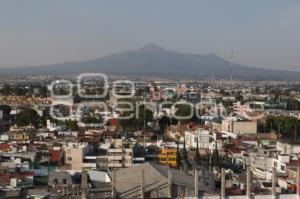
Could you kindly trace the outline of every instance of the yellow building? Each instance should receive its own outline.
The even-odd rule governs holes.
[[[29,136],[24,132],[10,132],[9,137],[10,140],[15,141],[25,141],[29,139]]]
[[[168,166],[175,167],[177,165],[176,160],[176,149],[161,149],[158,153],[157,158],[157,162],[160,164]]]

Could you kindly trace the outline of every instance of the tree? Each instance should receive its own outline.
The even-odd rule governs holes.
[[[212,154],[211,159],[211,166],[214,167],[220,167],[221,165],[219,153],[217,148],[217,144],[216,142],[216,146]]]
[[[177,168],[180,169],[181,164],[181,160],[182,160],[179,148],[179,143],[177,143],[176,159]]]
[[[199,146],[198,139],[197,140],[197,144],[196,151],[194,159],[194,162],[197,163],[195,164],[199,166],[201,163],[201,159],[199,150]]]
[[[26,89],[20,86],[16,86],[13,90],[14,94],[18,96],[22,96],[26,94]]]
[[[135,130],[142,130],[140,129],[144,128],[144,123],[146,128],[147,127],[146,125],[149,121],[153,121],[153,112],[150,110],[146,108],[144,104],[138,104],[132,99],[128,99],[122,98],[118,100],[124,104],[119,103],[118,106],[118,108],[123,109],[127,108],[126,109],[130,108],[129,104],[125,104],[127,103],[131,103],[133,106],[133,110],[129,111],[125,111],[120,114],[124,117],[127,117],[131,115],[133,115],[133,116],[127,119],[122,119],[120,120],[121,126],[125,127],[126,129]]]
[[[299,135],[300,129],[300,119],[299,121],[296,117],[288,116],[268,116],[266,119],[266,128],[269,130],[273,130],[277,132],[283,139],[286,139],[292,141],[292,142],[296,140],[298,133]]]
[[[80,120],[84,123],[88,124],[95,123],[99,123],[103,122],[102,118],[94,117],[90,116],[86,116],[84,117]]]
[[[185,162],[189,165],[188,157],[185,143],[185,137],[184,139],[184,143],[182,155],[182,159],[185,161],[187,161]]]
[[[41,123],[41,119],[37,112],[33,109],[28,108],[20,112],[16,115],[15,124],[17,124],[19,126],[25,126],[32,125],[36,127],[37,128]]]
[[[169,126],[171,122],[170,123],[170,118],[166,116],[163,116],[163,117],[159,119],[159,125],[161,134],[162,133],[164,133],[167,126]]]
[[[244,97],[240,94],[237,94],[235,97],[236,101],[243,101]]]
[[[7,105],[0,105],[0,109],[3,113],[5,115],[10,115],[11,109],[11,107]]]
[[[69,120],[65,120],[65,122],[64,122],[67,129],[67,130],[74,131],[78,130],[78,128],[77,121]]]
[[[186,104],[177,104],[176,106],[177,110],[176,112],[176,116],[185,117],[190,116],[192,111],[194,114],[194,110],[193,108]],[[192,114],[192,117],[187,119],[178,119],[181,121],[186,122],[190,122],[193,118],[192,119],[193,115]]]
[[[42,97],[47,97],[48,93],[48,90],[46,86],[41,86],[37,89],[39,89],[39,95]]]
[[[5,84],[1,90],[1,93],[4,95],[9,95],[11,92],[11,86],[9,84]]]

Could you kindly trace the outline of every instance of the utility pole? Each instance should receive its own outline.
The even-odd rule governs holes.
[[[276,199],[276,191],[277,177],[276,169],[274,166],[272,169],[272,198],[275,199]]]
[[[232,83],[233,79],[233,53],[235,52],[231,51],[231,57],[230,61],[231,59],[230,64],[230,81],[231,91],[232,93],[233,85],[233,81]]]
[[[168,170],[168,198],[172,198],[172,172],[170,168]]]
[[[300,199],[300,167],[298,167],[297,170],[297,198]]]
[[[195,197],[196,199],[199,198],[199,176],[198,171],[196,168],[194,171],[194,178],[195,192]]]
[[[246,194],[248,199],[252,198],[251,197],[251,183],[252,185],[251,172],[249,164],[247,167],[247,185]]]
[[[114,169],[112,172],[112,198],[116,198],[116,188],[115,190],[116,182],[116,172]]]
[[[221,199],[225,199],[225,190],[226,186],[225,175],[225,170],[223,167],[221,170]]]
[[[141,199],[144,199],[144,171],[142,168],[141,173],[141,188],[140,186],[141,190],[140,189],[141,192]]]

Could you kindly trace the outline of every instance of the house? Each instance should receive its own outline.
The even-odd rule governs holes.
[[[225,131],[233,133],[240,135],[247,134],[257,134],[257,121],[248,120],[244,120],[240,118],[234,117],[227,117],[222,120],[222,131]]]
[[[277,141],[276,149],[279,151],[283,152],[281,153],[291,154],[295,154],[300,153],[300,144],[298,143],[293,143],[293,144],[282,141]]]
[[[197,143],[198,141],[199,148],[210,148],[211,146],[212,139],[213,139],[210,133],[211,132],[202,128],[198,128],[194,130],[191,130],[185,131],[185,137],[186,147],[189,148],[195,148],[197,147]]]
[[[157,155],[157,163],[163,165],[174,167],[177,165],[176,158],[177,150],[175,149],[160,149]]]
[[[63,151],[59,148],[61,147],[54,147],[51,149],[49,149],[50,162],[59,164],[60,163],[61,163],[63,156]]]
[[[72,170],[81,170],[84,157],[88,152],[89,151],[89,147],[87,143],[80,143],[82,144],[76,143],[68,143],[67,145],[62,148],[64,148],[65,158],[65,164],[70,165]]]
[[[186,124],[180,124],[180,123],[176,125],[171,125],[168,127],[167,128],[167,135],[171,138],[179,141],[183,141],[184,134],[186,130],[190,130],[189,129]]]

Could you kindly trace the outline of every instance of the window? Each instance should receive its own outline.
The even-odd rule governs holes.
[[[63,179],[62,182],[63,184],[67,184],[67,180],[65,179]]]
[[[281,165],[281,171],[285,171],[285,166],[283,165]]]
[[[274,162],[274,167],[277,167],[277,162]]]
[[[68,161],[72,161],[72,157],[68,157],[67,159]]]

